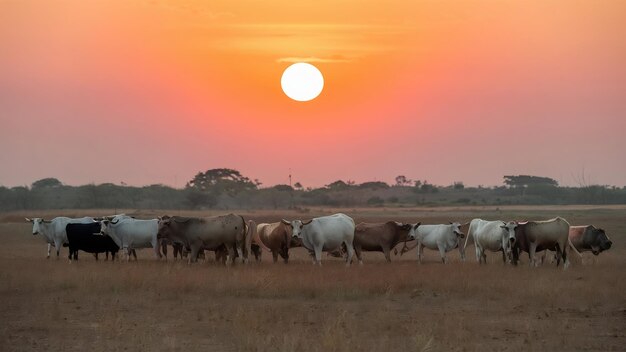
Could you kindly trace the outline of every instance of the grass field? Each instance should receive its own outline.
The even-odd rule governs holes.
[[[46,247],[43,240],[31,234],[31,226],[23,221],[23,216],[90,215],[112,214],[114,210],[16,213],[0,214],[0,325],[0,350],[83,350],[104,351],[118,350],[289,351],[424,351],[547,350],[622,351],[626,349],[626,245],[626,206],[596,207],[573,206],[551,207],[341,209],[358,222],[395,220],[408,222],[439,223],[454,220],[464,222],[476,217],[488,219],[544,219],[560,215],[574,225],[591,223],[606,229],[614,244],[613,249],[584,265],[573,255],[571,268],[566,271],[550,266],[535,268],[504,266],[498,254],[488,254],[488,266],[478,266],[470,248],[467,263],[460,262],[457,251],[450,252],[451,263],[442,265],[437,253],[426,250],[426,262],[418,266],[414,250],[388,264],[381,253],[365,253],[365,265],[346,268],[341,260],[323,256],[323,267],[313,267],[304,249],[292,249],[292,262],[288,265],[271,263],[271,255],[264,254],[263,263],[226,267],[212,263],[187,264],[179,261],[156,262],[147,250],[142,251],[138,262],[96,262],[93,257],[82,253],[80,261],[69,264],[65,247],[60,260],[45,260]],[[334,209],[311,209],[305,212],[283,211],[242,211],[243,216],[260,221],[275,221],[281,218],[306,218],[338,211]],[[139,217],[154,217],[168,212],[127,211]],[[215,212],[174,212],[170,214],[208,215]]]

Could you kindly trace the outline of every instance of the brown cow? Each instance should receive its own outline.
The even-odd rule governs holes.
[[[258,245],[260,247],[272,252],[273,262],[276,263],[280,254],[285,264],[287,264],[289,259],[289,248],[291,247],[292,237],[292,231],[290,226],[280,222],[276,222],[274,223],[262,223],[257,225],[256,232],[256,236],[254,236],[253,243]]]
[[[385,223],[359,223],[355,229],[354,244],[355,252],[360,264],[362,264],[362,260],[361,251],[375,251],[384,253],[387,262],[391,262],[390,252],[397,244],[408,240],[408,234],[412,227],[412,224],[404,224],[393,221],[389,221]]]

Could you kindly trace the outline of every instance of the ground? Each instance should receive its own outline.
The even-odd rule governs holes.
[[[81,253],[80,262],[68,263],[66,247],[60,259],[45,259],[45,241],[31,234],[30,225],[23,221],[23,216],[96,215],[111,214],[117,210],[35,212],[4,213],[0,215],[0,321],[0,351],[49,350],[103,351],[107,350],[300,351],[450,351],[518,350],[614,351],[626,349],[626,290],[625,256],[626,206],[597,207],[565,206],[561,207],[512,207],[422,208],[312,209],[305,211],[240,211],[244,216],[259,221],[275,221],[281,218],[304,218],[340,211],[354,217],[356,221],[398,221],[430,223],[465,222],[477,217],[488,219],[544,219],[560,215],[574,224],[594,224],[606,229],[614,244],[610,251],[594,258],[589,254],[584,265],[572,254],[572,267],[566,271],[552,266],[529,268],[526,261],[519,267],[503,265],[499,254],[488,254],[488,265],[478,266],[470,247],[467,262],[460,262],[457,250],[450,253],[450,264],[442,265],[436,252],[426,250],[426,261],[418,266],[414,250],[402,256],[393,256],[391,265],[385,262],[382,253],[366,253],[364,265],[346,268],[341,260],[324,256],[322,267],[313,267],[304,249],[293,249],[290,265],[271,264],[271,255],[265,255],[262,263],[229,267],[211,263],[200,263],[190,266],[180,261],[154,261],[149,250],[140,251],[139,262],[96,262],[92,256]],[[139,217],[163,215],[166,211],[132,212]],[[170,212],[171,214],[206,215],[220,212]]]

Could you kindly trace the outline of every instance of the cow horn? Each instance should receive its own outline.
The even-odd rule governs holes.
[[[313,219],[311,219],[307,221],[303,221],[302,224],[302,225],[306,225],[311,223]]]
[[[291,222],[288,221],[284,219],[281,219],[281,222],[286,225],[291,225]]]
[[[113,224],[117,224],[119,221],[119,219],[118,219],[115,221],[111,220],[110,223]]]
[[[29,218],[26,218],[24,219],[28,222],[32,222],[30,223],[34,222],[34,220]]]

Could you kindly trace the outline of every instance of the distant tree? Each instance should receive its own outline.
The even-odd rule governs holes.
[[[509,176],[504,176],[504,184],[510,187],[526,187],[534,185],[551,186],[558,187],[558,182],[552,178],[546,177],[535,176],[525,175],[511,175]]]
[[[331,183],[325,186],[330,190],[345,190],[350,188],[351,186],[350,184],[345,182],[341,180],[337,180],[337,181]]]
[[[417,181],[414,181],[414,187],[415,187],[419,189],[421,187],[422,183],[423,182],[419,180],[415,180]]]
[[[454,182],[453,184],[453,188],[457,190],[461,190],[465,188],[463,182],[459,181],[460,182]]]
[[[252,181],[247,177],[241,175],[239,171],[232,169],[226,169],[212,169],[199,173],[191,180],[187,183],[186,188],[192,188],[199,191],[206,192],[210,191],[218,195],[222,193],[226,193],[231,196],[233,196],[243,191],[252,190],[256,190],[259,184],[258,180]]]
[[[390,187],[387,183],[380,181],[371,181],[369,182],[365,182],[358,185],[358,188],[365,189],[386,189]]]
[[[60,187],[63,185],[62,184],[58,179],[54,178],[45,178],[39,180],[32,183],[31,187],[33,190],[47,188],[55,188]]]
[[[273,187],[273,188],[278,191],[289,191],[289,192],[294,190],[291,186],[283,184],[280,184]]]
[[[411,184],[411,180],[409,180],[406,176],[402,175],[400,175],[395,178],[396,186],[407,186]]]
[[[298,190],[302,190],[303,188],[302,184],[300,182],[296,182],[293,187],[294,187],[294,189]]]

